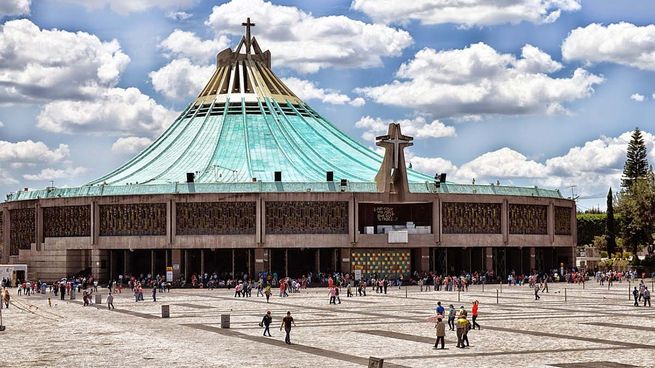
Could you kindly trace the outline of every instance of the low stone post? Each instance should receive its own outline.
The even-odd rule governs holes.
[[[168,305],[162,305],[161,308],[161,312],[162,318],[170,318],[170,306]]]
[[[230,314],[221,314],[221,328],[225,329],[229,329],[230,327]]]
[[[95,304],[97,305],[101,305],[102,303],[102,295],[100,294],[95,294]]]
[[[368,368],[383,368],[384,359],[383,358],[369,357],[369,359]]]

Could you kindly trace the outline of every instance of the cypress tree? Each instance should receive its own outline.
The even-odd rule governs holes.
[[[647,177],[649,170],[649,165],[647,159],[647,152],[643,138],[640,130],[637,126],[631,136],[631,140],[628,146],[627,153],[627,158],[624,167],[622,183],[622,187],[627,189],[631,188],[636,179]]]
[[[611,259],[613,253],[616,251],[616,231],[614,215],[613,202],[612,190],[610,186],[607,197],[607,208],[606,227],[605,231],[607,243],[607,249],[608,255]]]

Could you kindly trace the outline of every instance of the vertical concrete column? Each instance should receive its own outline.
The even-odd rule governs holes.
[[[9,259],[10,255],[10,222],[9,209],[5,207],[5,208],[0,209],[3,219],[2,224],[3,228],[2,237],[2,245],[3,249],[2,256],[2,263],[10,263]]]
[[[350,242],[356,242],[355,234],[358,230],[358,223],[355,222],[355,200],[354,193],[352,193],[350,198],[348,202],[348,217],[349,229],[348,227],[349,234],[349,238]]]
[[[179,278],[181,273],[182,251],[181,249],[172,249],[171,252],[172,252],[171,257],[172,264],[173,270],[173,276],[174,280],[180,279]]]
[[[201,275],[204,275],[205,271],[205,249],[201,249],[200,252],[201,264],[200,271]]]
[[[491,247],[486,247],[485,250],[486,262],[485,266],[487,271],[488,272],[493,270],[493,248]]]
[[[509,207],[508,200],[504,199],[502,203],[501,218],[501,229],[503,237],[503,241],[506,246],[509,242]]]
[[[105,250],[101,250],[96,248],[90,250],[91,254],[89,262],[91,266],[91,272],[93,277],[100,282],[104,282],[108,281],[108,273],[107,266],[109,255],[109,251]]]
[[[551,201],[548,206],[547,215],[547,229],[551,245],[555,245],[555,216],[554,205],[553,201]]]
[[[169,200],[167,208],[167,217],[168,241],[170,245],[176,244],[176,202],[173,200]]]
[[[287,277],[289,276],[288,269],[288,248],[284,250],[284,259],[285,267],[284,269],[285,277]]]
[[[262,211],[263,207],[262,199],[258,197],[256,201],[256,224],[255,243],[259,245],[263,244],[263,218],[264,216]]]
[[[236,280],[235,265],[235,250],[233,247],[231,250],[231,257],[232,275]]]
[[[320,273],[320,248],[316,249],[315,259],[316,273]]]
[[[97,201],[92,201],[91,206],[91,241],[92,245],[97,245],[98,243],[100,223],[99,206]]]
[[[529,251],[530,253],[530,272],[532,272],[532,270],[536,269],[536,251],[535,247],[530,247]]]
[[[358,200],[356,196],[356,193],[353,193],[353,205],[354,219],[355,229],[353,239],[353,243],[357,243],[358,242],[359,234],[359,230],[358,232],[359,227],[358,208],[359,205]]]
[[[347,273],[351,272],[351,249],[349,248],[341,248],[341,272],[344,273],[348,272]]]
[[[265,252],[264,248],[259,247],[254,249],[255,257],[255,273],[258,274],[262,272],[266,272],[267,270],[266,266],[267,260],[265,256]]]
[[[430,258],[430,248],[422,247],[424,248],[418,248],[421,250],[419,251],[420,257],[420,272],[429,272]]]
[[[184,279],[187,280],[188,280],[188,250],[186,249],[184,249]]]
[[[38,201],[37,201],[35,205],[36,226],[35,247],[36,251],[41,251],[41,246],[44,239],[43,236],[43,209]]]
[[[432,209],[432,231],[436,245],[441,243],[441,229],[440,225],[441,221],[440,204],[440,200],[438,195],[433,202]]]
[[[130,272],[129,261],[129,257],[131,252],[128,250],[123,250],[123,265],[124,273],[125,275],[129,275],[131,271]],[[128,277],[128,280],[124,280],[127,281],[130,279]]]
[[[153,250],[151,250],[150,255],[151,272],[150,273],[154,279],[155,275],[155,251]]]

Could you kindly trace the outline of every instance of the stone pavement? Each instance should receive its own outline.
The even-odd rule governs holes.
[[[80,300],[63,302],[52,297],[53,307],[48,307],[46,296],[17,297],[15,288],[11,290],[13,305],[3,311],[6,332],[0,332],[0,366],[15,367],[310,367],[366,367],[370,356],[384,358],[386,367],[561,367],[565,368],[655,367],[655,308],[633,307],[628,298],[628,282],[616,283],[610,290],[590,281],[583,290],[581,285],[550,284],[550,292],[541,294],[541,301],[535,301],[532,291],[526,287],[503,287],[496,300],[498,285],[476,286],[465,292],[420,292],[418,287],[389,288],[388,295],[371,293],[366,297],[341,298],[342,305],[329,305],[327,289],[307,289],[283,299],[273,295],[269,304],[261,297],[237,298],[229,290],[174,290],[170,293],[159,293],[157,303],[148,300],[135,303],[129,290],[115,296],[116,311],[107,311],[106,305],[83,307]],[[470,348],[457,350],[455,332],[447,331],[445,350],[434,350],[434,324],[428,321],[438,300],[444,305],[464,306],[469,310],[474,299],[480,300],[479,322],[483,329],[469,332]],[[286,345],[279,324],[286,311],[291,311],[297,325],[291,332],[292,345]],[[264,337],[258,324],[266,310],[271,310],[273,317],[272,338]],[[220,329],[220,315],[231,314],[231,329]],[[163,304],[171,305],[171,318],[162,320],[160,311]],[[106,290],[99,290],[105,300]]]

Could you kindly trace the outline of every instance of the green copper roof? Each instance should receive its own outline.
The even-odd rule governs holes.
[[[359,182],[372,182],[382,162],[382,156],[357,142],[337,129],[306,105],[302,104],[281,104],[273,99],[265,98],[256,102],[247,103],[242,99],[236,102],[229,101],[191,107],[180,116],[165,133],[145,150],[123,166],[105,176],[93,181],[89,185],[167,184],[186,181],[186,173],[194,173],[196,183],[245,183],[254,181],[274,182],[274,171],[281,171],[283,182],[321,182],[326,180],[326,171],[333,171],[335,180],[343,179]],[[424,182],[432,177],[410,170],[409,182]]]

